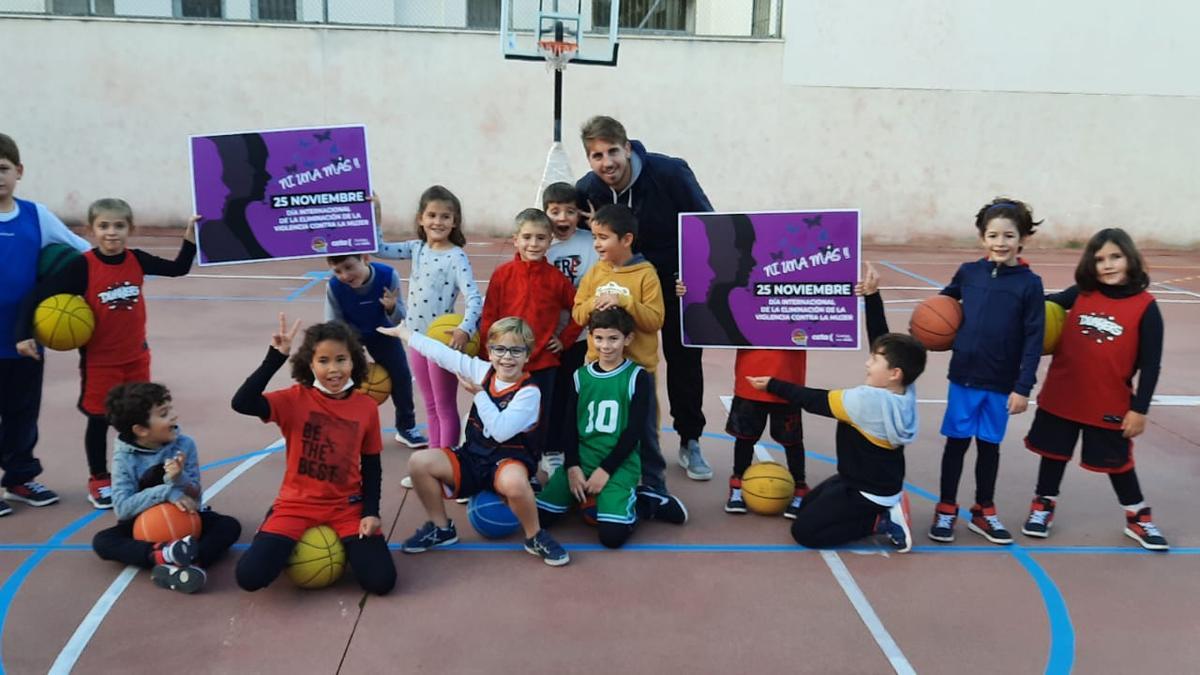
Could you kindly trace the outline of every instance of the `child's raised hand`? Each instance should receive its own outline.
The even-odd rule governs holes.
[[[765,391],[771,378],[770,376],[746,376],[745,378],[750,385],[755,389],[761,391]]]
[[[468,343],[470,338],[469,334],[459,328],[455,328],[450,334],[449,346],[456,351],[463,351],[465,347]]]
[[[683,297],[687,292],[687,288],[682,281],[677,278],[675,282],[675,293],[677,297]]]
[[[562,353],[563,345],[557,336],[552,336],[547,343],[547,351],[556,354]]]
[[[163,462],[164,476],[163,483],[172,482],[181,474],[183,466],[184,459],[181,453]]]
[[[189,513],[197,513],[199,509],[199,505],[197,501],[188,495],[184,495],[171,502],[180,510]]]
[[[377,327],[377,332],[386,335],[398,338],[406,342],[410,340],[413,332],[409,327],[402,322],[396,326],[388,327]]]
[[[481,385],[461,375],[457,375],[459,381],[462,388],[473,396],[482,390]]]
[[[184,239],[194,244],[196,241],[196,226],[198,222],[202,217],[198,215],[192,215],[188,220],[184,235]]]
[[[381,519],[374,516],[365,516],[361,518],[358,533],[360,539],[367,537],[373,536],[381,530]]]
[[[1008,411],[1010,415],[1016,415],[1025,412],[1028,407],[1028,397],[1012,392],[1008,400]]]
[[[1146,425],[1146,415],[1131,410],[1126,413],[1121,425],[1123,438],[1131,439],[1143,433]]]
[[[868,261],[866,264],[866,271],[861,282],[855,285],[854,291],[857,296],[865,296],[872,295],[878,292],[879,276],[872,263]]]
[[[569,490],[579,503],[583,503],[586,499],[587,494],[586,487],[587,481],[580,466],[573,466],[568,469],[568,476]]]
[[[394,310],[396,306],[399,293],[399,288],[394,289],[384,289],[382,296],[379,301],[387,313],[391,314]]]
[[[291,344],[299,330],[301,322],[298,318],[288,330],[285,313],[279,312],[279,327],[272,337],[272,347],[274,348],[285,356],[290,354]]]
[[[30,338],[19,342],[16,345],[16,350],[21,356],[37,360],[41,359],[37,346],[37,343],[35,339]]]
[[[586,221],[590,223],[591,219],[594,215],[596,210],[594,206],[590,200],[587,200],[588,208],[587,212],[581,209],[578,212],[579,218],[581,223]]]

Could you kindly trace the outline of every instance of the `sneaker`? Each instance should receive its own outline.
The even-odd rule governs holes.
[[[191,566],[198,553],[198,544],[194,541],[192,536],[188,535],[183,538],[166,543],[157,548],[156,562],[183,567]]]
[[[29,481],[20,485],[12,486],[6,489],[4,498],[21,502],[38,507],[45,506],[55,503],[59,500],[58,495],[37,481]]]
[[[93,476],[88,479],[88,499],[96,509],[109,509],[113,508],[111,478],[107,476],[102,478]]]
[[[469,504],[470,500],[469,498],[465,497],[460,497],[455,499],[455,503],[464,505]]]
[[[1022,533],[1028,536],[1042,538],[1047,538],[1052,525],[1056,503],[1053,499],[1038,496],[1032,501],[1029,514],[1022,528]]]
[[[910,551],[912,546],[912,539],[909,523],[907,494],[904,494],[900,502],[890,507],[885,512],[880,514],[876,522],[875,533],[885,535],[896,549],[898,553],[906,553]]]
[[[539,469],[549,478],[564,465],[565,461],[564,453],[560,452],[548,452],[543,454],[539,462]]]
[[[406,489],[413,489],[413,483],[412,479],[410,475],[406,475],[400,482],[401,486]]]
[[[1169,550],[1169,545],[1157,527],[1152,521],[1150,507],[1145,507],[1136,512],[1126,510],[1126,518],[1127,522],[1124,534],[1135,540],[1144,548],[1149,550],[1164,551]]]
[[[957,519],[958,504],[939,502],[935,509],[934,520],[928,535],[931,540],[948,543],[955,541],[954,529]]]
[[[420,553],[431,549],[448,547],[458,542],[457,533],[453,521],[449,521],[447,527],[441,528],[434,525],[431,521],[427,521],[410,537],[402,545],[402,551],[406,553]]]
[[[539,494],[542,490],[543,486],[536,474],[532,474],[534,475],[530,475],[529,481],[531,489],[535,494]]]
[[[544,529],[540,529],[534,537],[526,540],[524,546],[525,550],[532,555],[541,557],[544,563],[551,566],[562,566],[568,564],[570,560],[569,553]]]
[[[1012,536],[1003,525],[999,519],[994,505],[985,507],[977,504],[970,509],[971,519],[967,526],[969,530],[981,535],[990,542],[1001,545],[1007,545],[1013,542]]]
[[[793,520],[797,519],[803,499],[807,496],[809,489],[806,484],[802,483],[795,488],[793,499],[784,512],[783,516],[788,519]]]
[[[193,566],[178,566],[166,564],[161,564],[154,567],[151,574],[151,578],[156,585],[163,588],[189,594],[199,591],[206,584],[206,574],[203,569]]]
[[[639,516],[649,520],[658,520],[674,524],[685,524],[688,519],[688,512],[682,501],[676,496],[669,494],[663,494],[644,487],[639,487],[636,492],[637,502],[637,509]]]
[[[697,440],[689,440],[679,448],[679,463],[686,471],[688,478],[698,481],[707,481],[713,477],[713,471],[704,458]]]
[[[414,427],[406,430],[398,430],[395,435],[395,440],[413,449],[427,448],[429,444],[428,438],[423,435]]]
[[[0,499],[0,517],[5,516],[11,514],[13,510],[11,506],[6,502]]]
[[[740,478],[731,477],[729,481],[729,496],[724,509],[726,513],[737,514],[744,514],[748,511],[746,503],[742,494]]]

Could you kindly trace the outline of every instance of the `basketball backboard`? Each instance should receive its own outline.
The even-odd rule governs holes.
[[[618,32],[619,0],[502,0],[500,26],[502,50],[506,59],[546,61],[548,52],[566,50],[571,63],[616,66],[618,54]],[[598,17],[594,14],[598,10],[603,13]]]

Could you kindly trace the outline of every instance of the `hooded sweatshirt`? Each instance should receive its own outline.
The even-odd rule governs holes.
[[[609,293],[617,295],[620,306],[631,314],[635,324],[634,339],[626,349],[626,356],[653,375],[658,362],[658,333],[663,325],[665,312],[661,286],[654,267],[641,254],[634,254],[625,264],[618,266],[603,260],[596,263],[581,280],[571,315],[577,324],[586,326],[592,313],[595,297]],[[590,342],[586,359],[590,362],[598,359],[598,353]]]
[[[144,448],[119,437],[114,443],[112,470],[112,500],[115,513],[119,521],[131,520],[148,508],[164,502],[174,502],[186,494],[199,502],[202,494],[197,450],[194,441],[188,436],[179,433],[174,441],[158,448]],[[172,480],[168,480],[163,469],[163,463],[181,453],[184,458],[182,471]]]

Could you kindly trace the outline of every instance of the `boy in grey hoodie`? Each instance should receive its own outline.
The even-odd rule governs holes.
[[[161,384],[141,382],[123,384],[113,388],[106,398],[107,419],[118,432],[112,463],[112,501],[118,524],[99,532],[93,537],[93,548],[100,557],[152,570],[152,580],[161,587],[186,593],[194,593],[202,588],[206,580],[205,568],[220,558],[240,536],[241,528],[237,520],[201,506],[202,493],[196,445],[190,437],[180,434],[169,391]],[[189,537],[158,544],[133,539],[133,526],[138,515],[157,504],[169,502],[181,510],[200,514],[202,534],[197,538]]]

